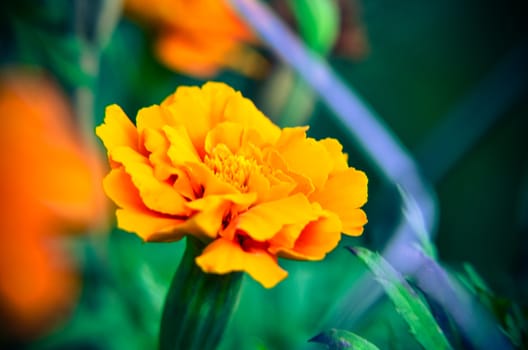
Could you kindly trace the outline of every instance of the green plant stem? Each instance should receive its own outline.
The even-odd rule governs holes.
[[[194,237],[187,237],[187,246],[179,266],[174,275],[166,300],[163,311],[160,329],[160,350],[173,350],[177,349],[196,350],[215,349],[220,342],[230,317],[237,305],[242,278],[242,273],[233,273],[222,275],[204,273],[195,263],[195,258],[200,254],[204,247],[203,243]]]

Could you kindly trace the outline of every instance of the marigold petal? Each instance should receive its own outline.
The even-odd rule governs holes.
[[[103,184],[106,193],[119,207],[124,208],[116,210],[116,214],[118,221],[118,227],[124,230],[137,233],[144,241],[178,241],[187,231],[182,229],[185,223],[185,219],[167,217],[154,212],[145,207],[137,189],[132,182],[130,176],[122,168],[112,170],[104,180]]]
[[[201,90],[204,98],[206,102],[210,108],[210,116],[211,126],[214,126],[221,122],[226,120],[225,116],[225,112],[226,106],[228,102],[232,98],[242,98],[241,94],[226,84],[221,82],[207,82],[202,86]]]
[[[213,195],[218,195],[234,193],[240,193],[235,187],[219,178],[206,166],[202,163],[186,163],[186,169],[193,183],[195,190],[205,197]]]
[[[358,228],[367,223],[366,214],[359,209],[367,200],[367,187],[368,179],[364,173],[353,168],[350,168],[346,170],[335,174],[330,177],[323,188],[319,191],[317,191],[310,196],[310,200],[317,202],[325,209],[336,213],[342,221],[344,233],[352,235],[358,235]]]
[[[348,167],[348,155],[342,152],[343,148],[340,142],[333,138],[326,138],[319,141],[327,150],[332,160],[333,164],[331,172],[337,172],[346,170]]]
[[[148,158],[153,168],[155,177],[161,181],[165,181],[172,175],[178,174],[178,169],[174,167],[170,159],[167,154],[170,145],[165,135],[162,131],[153,129],[145,129],[143,133],[144,141],[144,145],[146,149],[150,154]]]
[[[116,210],[116,214],[118,227],[126,231],[135,233],[136,234],[145,241],[176,241],[182,238],[185,233],[177,229],[185,223],[185,220],[167,217],[144,210],[130,209],[126,209],[120,209]]]
[[[204,272],[209,273],[224,274],[239,271],[245,271],[254,279],[260,283],[266,288],[271,288],[281,281],[287,276],[287,272],[280,267],[277,262],[275,257],[263,250],[254,250],[246,252],[236,243],[227,239],[219,238],[208,245],[200,256],[196,258],[197,265],[201,267]]]
[[[186,130],[183,126],[164,126],[163,130],[170,144],[167,154],[170,159],[174,165],[182,165],[187,162],[201,162],[201,160]]]
[[[248,192],[257,194],[257,203],[261,203],[265,201],[270,201],[270,195],[275,194],[270,192],[271,189],[270,182],[266,176],[259,172],[254,172],[249,175],[247,182],[247,186]],[[278,197],[272,198],[274,199]]]
[[[138,153],[128,148],[121,148],[115,149],[111,156],[122,163],[127,174],[129,174],[135,187],[139,190],[140,196],[144,204],[150,209],[161,213],[175,215],[187,215],[188,211],[185,206],[186,201],[172,186],[165,182],[158,180],[154,175],[152,167],[144,161],[145,159],[140,157]]]
[[[262,138],[262,140],[270,144],[274,143],[278,140],[281,133],[280,128],[277,126],[259,110],[257,108],[252,101],[237,94],[228,100],[224,113],[225,120],[228,121],[234,122],[241,125],[247,129],[253,129],[259,132]]]
[[[188,207],[198,211],[192,215],[191,219],[195,224],[203,233],[206,236],[210,238],[216,238],[222,226],[223,219],[230,207],[230,203],[229,202],[218,197],[208,197],[200,199],[188,203]]]
[[[216,238],[218,234],[221,230],[224,224],[224,220],[230,211],[239,212],[247,209],[256,199],[256,194],[248,193],[243,194],[239,193],[234,194],[218,195],[201,198],[187,203],[187,207],[197,212],[190,218],[195,224],[204,234],[210,238]]]
[[[273,253],[285,258],[304,260],[320,260],[324,258],[326,254],[335,248],[340,240],[341,236],[341,223],[339,219],[334,213],[330,215],[323,216],[316,220],[309,223],[302,231],[295,243],[294,248],[290,248],[278,246],[271,246],[269,250]]]
[[[148,129],[160,130],[163,126],[168,125],[172,125],[173,122],[171,113],[162,107],[158,105],[152,105],[152,106],[141,108],[138,112],[136,118],[136,122],[138,133],[141,134]]]
[[[286,225],[272,238],[268,241],[270,245],[269,251],[274,254],[275,254],[283,249],[292,249],[294,246],[296,241],[299,237],[302,231],[309,221],[294,224]]]
[[[320,188],[325,183],[332,168],[333,164],[332,160],[325,146],[311,138],[306,138],[303,128],[287,128],[282,131],[281,138],[278,143],[280,147],[279,149],[282,157],[285,161],[289,170],[307,177],[311,180],[315,188]]]
[[[82,152],[73,147],[77,145],[70,145],[70,148],[53,149],[42,146],[40,150],[44,156],[39,160],[30,163],[34,172],[38,174],[38,181],[40,185],[35,192],[35,196],[40,196],[42,201],[58,215],[67,221],[78,222],[95,222],[97,217],[101,215],[105,205],[104,196],[101,185],[103,173],[96,154],[90,155],[87,148]]]
[[[301,174],[290,171],[287,166],[286,162],[276,150],[272,150],[266,153],[266,160],[272,169],[279,169],[282,173],[282,177],[286,177],[290,179],[294,185],[292,189],[292,193],[302,193],[308,195],[313,192],[315,188],[311,180],[307,177]]]
[[[109,174],[103,179],[103,187],[105,192],[112,201],[120,208],[131,208],[147,210],[141,198],[137,189],[132,182],[130,176],[125,172],[123,168],[112,169]]]
[[[236,123],[228,122],[222,122],[215,126],[212,130],[207,133],[205,140],[205,151],[209,154],[211,154],[215,146],[219,144],[223,144],[227,146],[231,152],[235,154],[241,147],[243,142],[244,129],[242,125]]]
[[[229,51],[236,48],[236,41],[230,38],[217,35],[193,35],[191,33],[172,30],[163,32],[159,35],[155,44],[155,51],[162,62],[171,69],[200,77],[210,77],[217,73],[218,69],[226,65],[229,57]]]
[[[204,141],[207,134],[212,128],[216,124],[224,120],[224,112],[227,101],[234,95],[240,95],[224,83],[208,82],[201,89],[198,87],[180,87],[171,95],[164,100],[162,104],[171,114],[175,124],[180,124],[184,126],[187,131],[192,142],[202,160],[204,155]]]
[[[137,130],[120,106],[114,104],[107,107],[105,113],[104,125],[102,124],[96,128],[96,134],[103,142],[106,148],[109,152],[117,147],[126,146],[137,150],[138,138]]]
[[[295,143],[299,140],[306,139],[306,133],[310,126],[300,126],[298,127],[289,127],[282,129],[280,137],[277,141],[275,146],[279,149],[283,149],[288,147],[291,143]]]
[[[285,225],[301,222],[307,222],[314,218],[314,212],[312,206],[304,195],[297,194],[292,196],[270,202],[261,203],[251,208],[246,212],[242,214],[238,217],[237,228],[245,232],[253,239],[259,241],[264,241],[271,238]]]
[[[343,233],[349,236],[360,236],[363,232],[364,228],[363,226],[367,224],[368,220],[365,212],[361,209],[355,209],[344,213],[340,217],[341,221],[343,225]]]
[[[173,174],[177,177],[173,184],[173,188],[181,195],[185,198],[189,200],[194,200],[199,193],[196,193],[194,189],[194,185],[191,179],[187,173],[185,169],[174,169]]]

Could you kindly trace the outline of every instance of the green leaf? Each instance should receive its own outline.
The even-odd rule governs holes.
[[[378,350],[378,347],[367,340],[351,332],[344,330],[334,329],[330,329],[330,330],[320,333],[309,341],[327,345],[329,350]]]
[[[428,233],[422,211],[415,198],[407,191],[399,185],[396,186],[402,200],[402,210],[403,214],[420,243],[420,247],[418,249],[422,250],[427,256],[436,261],[438,255],[435,247],[430,238],[430,234]]]
[[[441,329],[435,320],[429,309],[416,293],[400,274],[386,261],[378,254],[361,247],[356,247],[349,250],[358,257],[373,273],[378,281],[382,286],[388,296],[395,306],[398,313],[404,318],[416,340],[426,349],[450,349],[452,348]]]
[[[472,265],[466,263],[463,265],[464,271],[456,274],[456,276],[475,297],[482,304],[493,314],[501,329],[516,347],[522,349],[528,349],[528,308],[522,306],[507,298],[496,295],[486,283]]]
[[[336,1],[328,0],[290,0],[289,3],[297,20],[299,29],[302,37],[308,46],[317,52],[322,54],[326,54],[334,44],[338,34],[339,26],[339,12]]]

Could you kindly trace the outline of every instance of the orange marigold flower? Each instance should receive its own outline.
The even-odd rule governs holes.
[[[70,122],[71,112],[57,86],[43,76],[39,71],[17,69],[0,73],[0,114],[3,119],[0,131],[0,196],[2,200],[0,214],[0,318],[9,331],[21,336],[35,335],[46,330],[71,307],[77,295],[79,282],[66,250],[60,246],[58,234],[102,223],[105,211],[105,198],[100,183],[103,176],[102,162],[96,149],[84,147]]]
[[[160,60],[171,69],[198,76],[206,77],[214,75],[222,68],[231,68],[247,75],[258,75],[265,64],[265,60],[254,50],[247,45],[257,43],[256,38],[248,26],[240,20],[225,0],[154,0],[150,1],[136,0],[125,0],[125,10],[133,17],[155,29],[157,37],[155,43],[155,51]]]
[[[107,107],[104,124],[95,130],[106,146],[112,169],[103,182],[107,195],[118,205],[117,216],[119,228],[136,233],[146,241],[175,241],[190,233],[208,245],[195,262],[206,272],[221,274],[244,270],[268,289],[286,277],[287,273],[277,264],[277,257],[305,260],[320,260],[339,243],[341,232],[354,236],[360,235],[367,220],[361,206],[367,201],[367,178],[364,173],[347,165],[347,159],[338,140],[328,138],[318,141],[306,136],[307,127],[286,128],[281,130],[257,109],[252,102],[223,83],[210,82],[201,87],[180,87],[160,104],[141,109],[136,116],[136,128],[117,104]]]

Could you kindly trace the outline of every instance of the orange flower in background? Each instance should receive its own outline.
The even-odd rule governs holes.
[[[146,241],[176,241],[189,234],[200,238],[207,246],[196,262],[204,272],[223,274],[235,271],[245,271],[267,288],[272,287],[288,275],[278,264],[277,257],[305,260],[320,260],[338,244],[342,233],[353,236],[360,235],[367,221],[365,213],[359,208],[367,201],[367,178],[364,173],[347,165],[347,157],[338,141],[330,138],[319,141],[306,137],[306,127],[280,129],[259,111],[252,102],[223,83],[208,83],[201,87],[180,87],[159,105],[143,108],[138,112],[135,127],[118,105],[107,106],[105,122],[95,130],[106,146],[112,170],[104,180],[105,193],[120,207],[116,212],[119,228],[135,233]]]
[[[2,324],[22,336],[34,335],[47,329],[65,313],[75,300],[78,290],[78,281],[69,257],[57,234],[85,228],[102,223],[105,209],[105,199],[99,182],[102,178],[102,167],[96,150],[85,147],[79,141],[80,137],[73,132],[71,113],[64,97],[55,85],[38,71],[18,69],[0,73],[0,113],[2,120],[0,131],[0,193],[2,200],[0,215],[0,307]]]
[[[165,65],[171,69],[198,76],[205,77],[215,75],[221,68],[229,68],[251,76],[259,75],[266,62],[259,54],[248,45],[257,43],[256,37],[224,0],[154,0],[150,1],[136,0],[125,0],[125,9],[128,14],[156,30],[155,50],[158,57]]]

